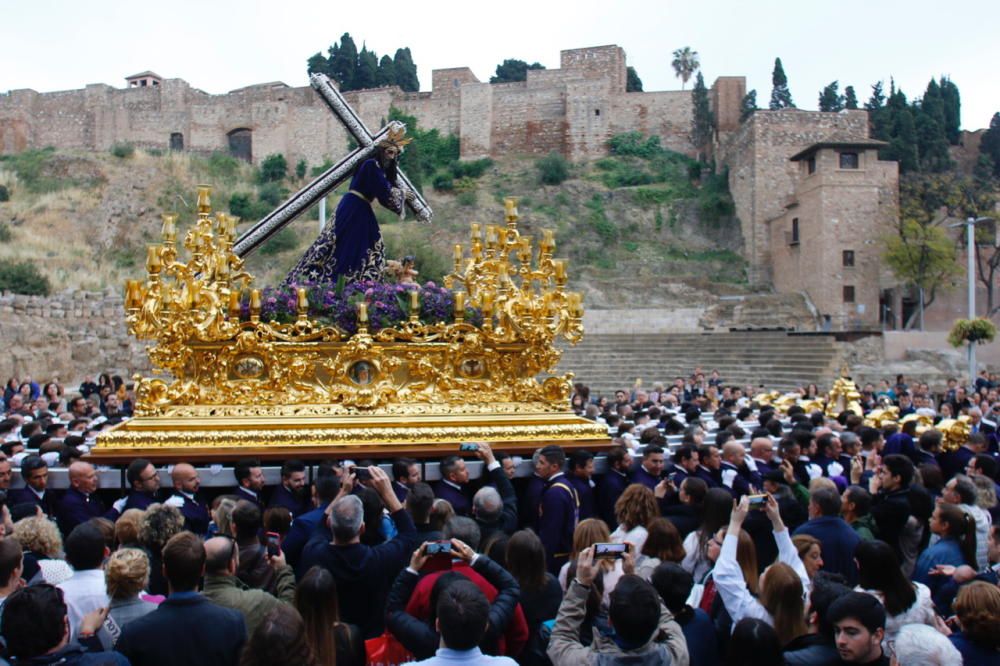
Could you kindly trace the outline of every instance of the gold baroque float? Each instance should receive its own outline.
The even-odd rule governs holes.
[[[357,305],[357,330],[354,334],[309,318],[307,290],[297,290],[297,320],[287,323],[261,320],[262,298],[232,247],[237,219],[211,210],[209,187],[201,186],[198,195],[198,218],[181,243],[189,259],[181,261],[175,215],[163,215],[162,243],[147,248],[147,281],[128,281],[125,293],[126,323],[131,335],[154,342],[147,350],[159,376],[136,378],[136,418],[100,437],[92,457],[112,460],[142,454],[164,457],[172,452],[209,458],[237,455],[325,455],[375,449],[384,453],[433,451],[466,440],[492,441],[516,450],[554,441],[569,445],[606,443],[607,430],[569,411],[572,374],[543,376],[554,371],[561,353],[553,344],[558,337],[575,344],[583,335],[581,294],[566,291],[566,262],[555,258],[553,234],[545,230],[536,250],[532,238],[519,233],[516,200],[505,201],[505,225],[472,225],[468,257],[460,244],[454,246],[454,268],[443,284],[453,292],[454,316],[451,322],[421,321],[418,290],[409,290],[409,319],[393,327],[370,331],[367,302]],[[241,295],[249,292],[249,318],[241,320]],[[482,313],[480,325],[467,320],[467,305]]]

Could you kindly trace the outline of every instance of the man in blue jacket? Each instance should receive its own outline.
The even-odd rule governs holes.
[[[127,624],[114,648],[127,657],[133,666],[236,666],[239,662],[242,649],[247,636],[244,619],[240,611],[219,607],[196,591],[205,571],[206,551],[200,538],[186,531],[173,536],[164,547],[162,553],[164,572],[168,582],[169,596],[152,612]]]
[[[365,639],[377,637],[384,632],[385,601],[390,583],[405,565],[415,547],[416,533],[412,519],[404,509],[393,491],[388,475],[377,466],[371,466],[372,488],[376,491],[389,512],[397,530],[397,537],[373,547],[361,543],[360,538],[366,529],[361,499],[355,495],[346,495],[331,503],[326,511],[328,521],[321,521],[303,551],[299,569],[306,571],[314,565],[325,567],[336,579],[341,621],[358,625]],[[377,524],[369,529],[378,529]]]
[[[93,466],[88,463],[78,461],[71,464],[68,471],[70,487],[59,501],[56,509],[57,523],[63,534],[68,536],[76,526],[94,518],[105,516],[106,511],[103,504],[95,494],[98,486],[98,476]]]
[[[836,490],[824,486],[811,491],[808,510],[810,519],[795,530],[794,535],[811,535],[820,541],[823,564],[822,570],[842,575],[851,587],[858,583],[857,567],[854,560],[854,551],[860,540],[858,534],[840,517],[841,497]]]
[[[572,541],[579,514],[579,497],[562,472],[567,458],[562,448],[555,445],[548,445],[541,450],[535,472],[547,481],[547,485],[538,508],[538,533],[546,552],[547,567],[550,573],[557,574],[572,550]]]
[[[185,518],[185,529],[203,537],[207,532],[210,520],[207,504],[199,498],[197,493],[200,488],[200,477],[197,471],[192,465],[185,463],[177,463],[171,472],[171,476],[175,491],[165,503],[178,509]]]

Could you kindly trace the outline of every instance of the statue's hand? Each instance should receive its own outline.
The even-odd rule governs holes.
[[[406,201],[410,202],[414,201],[416,197],[415,193],[411,190],[405,190],[405,192],[404,196]]]

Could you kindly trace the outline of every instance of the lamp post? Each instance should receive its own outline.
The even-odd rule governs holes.
[[[974,228],[977,223],[993,220],[988,217],[982,217],[974,218],[970,216],[965,221],[948,225],[952,227],[966,226],[967,245],[968,304],[969,316],[970,321],[975,318],[975,260],[974,256],[975,250]],[[971,386],[974,388],[977,374],[976,369],[975,342],[969,340],[967,349]]]

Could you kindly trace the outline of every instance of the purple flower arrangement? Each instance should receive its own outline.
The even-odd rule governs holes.
[[[419,290],[420,309],[419,318],[424,323],[454,323],[454,294],[430,281],[422,285],[362,281],[347,283],[342,281],[335,284],[320,284],[308,282],[274,287],[266,287],[261,290],[261,320],[288,324],[298,318],[297,288],[305,288],[307,292],[309,318],[325,325],[334,325],[352,335],[357,332],[358,305],[363,302],[367,303],[369,330],[373,332],[386,328],[391,328],[408,320],[410,313],[410,291]],[[466,306],[465,320],[476,326],[482,326],[483,317],[480,309]],[[249,291],[241,293],[241,321],[250,320]]]

